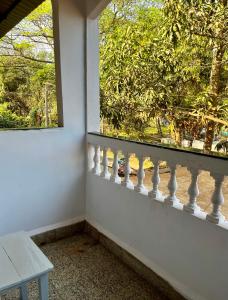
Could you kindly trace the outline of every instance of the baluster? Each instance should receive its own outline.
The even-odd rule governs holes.
[[[159,188],[160,179],[159,170],[160,161],[158,160],[154,160],[153,163],[154,166],[153,171],[152,181],[153,187],[151,191],[150,191],[148,195],[154,200],[156,200],[160,201],[164,200],[164,197],[160,191]],[[151,160],[152,162],[152,157]]]
[[[124,176],[125,176],[123,181],[122,184],[124,186],[130,189],[134,189],[134,186],[131,180],[130,179],[130,174],[131,170],[130,165],[130,158],[131,154],[130,153],[126,153],[125,156],[125,161],[124,172]]]
[[[143,181],[145,176],[144,167],[144,162],[145,158],[142,156],[138,156],[139,162],[139,167],[137,175],[138,179],[138,183],[136,187],[135,185],[135,191],[140,192],[138,193],[148,194],[148,190],[145,187]]]
[[[224,179],[224,175],[221,174],[211,173],[211,176],[214,178],[215,182],[215,188],[212,197],[211,201],[213,205],[213,208],[211,214],[207,215],[206,219],[210,222],[217,224],[219,224],[219,222],[224,220],[225,218],[220,211],[220,208],[221,206],[224,202],[224,197],[222,191],[222,184]]]
[[[93,145],[89,143],[88,144],[88,150],[87,163],[88,171],[93,171],[94,165],[94,157],[95,153],[94,149],[94,145]]]
[[[195,211],[199,211],[200,209],[196,202],[199,194],[198,183],[198,177],[200,172],[198,169],[192,168],[188,168],[188,169],[191,173],[191,183],[188,190],[189,197],[189,201],[188,204],[184,205],[184,210],[189,213],[194,214]]]
[[[95,149],[94,162],[93,174],[97,175],[99,176],[101,172],[100,163],[100,147],[99,145],[95,145]]]
[[[170,193],[168,197],[165,198],[165,203],[166,203],[173,206],[174,204],[179,203],[179,201],[176,196],[177,187],[176,174],[176,164],[171,164],[169,165],[170,169],[170,179],[168,185],[169,193]]]
[[[111,175],[109,171],[108,164],[109,163],[107,155],[108,149],[109,148],[105,147],[103,149],[103,161],[102,159],[103,170],[101,174],[101,178],[102,177],[109,180]]]
[[[114,153],[114,158],[112,167],[113,171],[112,175],[111,176],[111,181],[116,183],[119,184],[121,183],[121,179],[118,174],[119,165],[118,160],[118,150],[115,150]]]

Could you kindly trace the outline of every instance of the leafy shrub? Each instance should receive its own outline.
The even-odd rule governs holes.
[[[19,116],[11,111],[8,107],[9,107],[9,104],[7,103],[2,103],[4,104],[0,104],[0,128],[23,128],[28,127],[29,123],[29,119],[25,117]]]

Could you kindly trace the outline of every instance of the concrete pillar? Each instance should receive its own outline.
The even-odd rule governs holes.
[[[63,114],[62,122],[66,128],[74,128],[78,134],[84,135],[86,123],[85,119],[86,113],[86,103],[85,99],[86,95],[85,90],[85,63],[86,59],[85,46],[85,17],[77,4],[77,1],[73,0],[53,0],[54,24],[55,45],[56,57],[56,68],[58,101],[60,106],[59,111],[64,113]]]

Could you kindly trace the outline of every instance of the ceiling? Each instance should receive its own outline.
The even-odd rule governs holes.
[[[2,37],[25,17],[31,12],[40,4],[45,0],[0,0],[0,38]]]

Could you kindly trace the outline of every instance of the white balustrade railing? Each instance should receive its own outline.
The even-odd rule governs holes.
[[[198,181],[198,177],[200,172],[201,171],[194,167],[188,167],[189,172],[190,170],[191,176],[191,182],[188,191],[189,196],[189,200],[188,204],[184,206],[184,210],[191,213],[195,213],[195,212],[200,210],[199,206],[197,204],[197,198],[199,195]]]
[[[126,153],[125,156],[126,162],[125,160],[124,173],[125,177],[124,178],[122,185],[130,189],[134,189],[134,185],[130,179],[130,174],[131,170],[130,165],[130,158],[131,154],[130,153]]]
[[[137,175],[138,177],[138,183],[135,187],[135,190],[140,193],[147,194],[148,194],[148,192],[144,185],[145,172],[144,171],[144,163],[145,157],[144,157],[140,155],[139,157],[138,155],[139,159],[139,167]]]
[[[101,174],[101,178],[102,177],[106,179],[110,179],[111,175],[109,171],[108,164],[108,159],[107,152],[108,154],[108,149],[107,147],[103,147],[103,161],[102,159],[103,170]]]
[[[121,182],[121,178],[119,177],[118,170],[119,170],[118,155],[119,151],[118,150],[114,150],[114,155],[113,164],[112,166],[113,172],[111,176],[111,180],[112,182],[120,184]]]
[[[165,202],[170,205],[174,206],[174,205],[179,203],[179,199],[176,196],[177,186],[176,173],[176,169],[177,165],[175,162],[173,163],[168,164],[170,168],[170,179],[168,184],[169,194],[165,199]]]
[[[160,161],[156,159],[153,159],[153,157],[150,157],[151,161],[153,161],[154,168],[153,168],[152,185],[152,189],[148,194],[151,198],[155,200],[162,201],[164,200],[164,196],[163,196],[161,191],[159,190],[160,178],[159,171],[159,167]]]
[[[101,171],[100,160],[100,147],[99,145],[95,145],[95,149],[94,162],[93,173],[96,175],[100,175]]]
[[[90,170],[94,174],[101,177],[146,196],[153,200],[162,202],[166,205],[180,209],[187,213],[203,217],[208,221],[215,224],[221,224],[225,219],[221,212],[221,206],[224,202],[224,198],[222,190],[224,179],[228,174],[228,160],[225,158],[214,157],[180,150],[142,143],[134,142],[107,137],[96,133],[89,133],[87,137],[89,148],[89,158],[88,165]],[[211,196],[211,202],[212,208],[209,214],[204,213],[197,204],[197,198],[199,195],[198,178],[201,171],[208,171],[214,180],[214,191]],[[176,175],[177,166],[186,167],[190,173],[189,185],[186,191],[189,198],[187,204],[182,205],[176,194],[178,190]],[[167,185],[169,194],[165,196],[160,189],[160,182],[159,167],[161,161],[165,161],[169,167],[170,171],[169,181]],[[153,164],[153,172],[151,176],[152,189],[148,190],[144,184],[145,171],[144,170],[144,160],[149,158]],[[139,168],[137,174],[138,181],[135,187],[131,179],[130,174],[131,170],[130,165],[130,157],[133,153],[138,158],[139,164]],[[124,157],[124,177],[122,183],[119,174],[119,162],[120,152]],[[112,165],[110,166],[107,154],[110,149],[114,156]],[[103,152],[103,160],[100,159],[101,155],[100,152]]]

